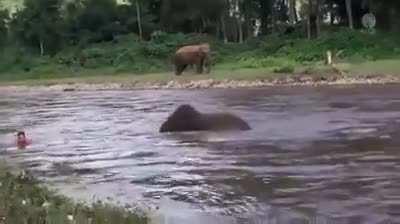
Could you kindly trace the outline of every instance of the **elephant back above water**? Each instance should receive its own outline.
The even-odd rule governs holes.
[[[210,45],[207,43],[203,44],[195,45],[190,45],[179,48],[175,53],[173,62],[175,66],[175,75],[181,75],[186,68],[190,65],[196,65],[197,73],[202,74],[205,68],[207,73],[209,73],[211,68],[210,67],[211,63],[210,62]]]
[[[251,129],[249,125],[242,119],[232,114],[228,113],[201,113],[189,105],[182,105],[177,108],[173,114],[169,116],[166,122],[164,122],[160,128],[160,132],[177,132],[200,131],[223,131],[236,130],[245,131]]]

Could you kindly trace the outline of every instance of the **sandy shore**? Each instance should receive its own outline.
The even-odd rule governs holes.
[[[321,75],[322,76],[312,75],[290,75],[270,80],[265,79],[253,80],[218,80],[210,79],[181,81],[180,80],[146,82],[132,81],[128,82],[96,83],[79,82],[79,81],[72,83],[63,83],[62,80],[58,81],[57,80],[52,84],[36,84],[32,85],[14,84],[0,86],[0,91],[27,91],[31,90],[56,91],[87,91],[110,90],[146,90],[169,89],[207,89],[252,88],[256,88],[280,86],[311,86],[334,85],[353,85],[390,84],[400,83],[400,77],[395,76],[383,75],[353,76]]]

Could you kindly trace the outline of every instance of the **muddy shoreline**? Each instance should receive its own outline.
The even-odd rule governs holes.
[[[255,88],[289,86],[307,86],[360,85],[399,84],[400,82],[400,77],[389,75],[346,76],[324,75],[319,76],[313,75],[291,75],[273,79],[241,80],[217,80],[212,78],[199,80],[183,80],[157,81],[145,82],[132,80],[128,82],[92,83],[83,81],[81,82],[77,81],[72,83],[68,82],[56,81],[50,84],[35,84],[31,85],[21,84],[4,84],[0,87],[0,91],[20,91],[39,90],[62,91],[68,92],[71,91],[89,91],[112,90],[155,90],[159,89],[163,90],[170,89],[221,89],[244,88]]]

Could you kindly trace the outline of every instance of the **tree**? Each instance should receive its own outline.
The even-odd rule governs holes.
[[[296,24],[297,20],[296,11],[296,0],[289,0],[289,7],[288,5],[289,11],[289,20],[291,25],[292,25]]]
[[[226,26],[225,19],[225,15],[223,14],[220,19],[221,30],[223,37],[224,43],[228,43],[228,40]]]
[[[126,21],[122,21],[119,19],[123,17],[118,12],[118,5],[115,0],[75,0],[82,3],[76,19],[77,29],[80,41],[84,43],[87,42],[91,43],[93,42],[110,41],[114,40],[117,35],[122,34],[126,34],[127,30],[125,25]]]
[[[83,3],[83,9],[79,17],[79,21],[81,25],[80,29],[85,29],[89,30],[93,32],[99,32],[102,28],[115,21],[117,16],[116,11],[117,6],[115,0],[84,0]]]
[[[67,2],[63,9],[63,14],[62,12],[65,29],[64,35],[66,39],[67,39],[69,43],[68,44],[74,45],[78,44],[81,38],[81,29],[79,18],[80,20],[80,15],[81,15],[84,8],[82,0],[73,0],[68,2]]]
[[[373,13],[376,15],[377,21],[377,28],[387,31],[400,31],[400,22],[398,18],[399,18],[400,14],[400,1],[396,0],[386,0],[384,1],[370,0],[368,5]]]
[[[263,34],[267,34],[269,30],[269,26],[272,10],[274,2],[274,0],[258,0],[259,7],[259,11],[258,11],[261,23],[261,33]]]
[[[320,0],[308,0],[308,9],[307,28],[307,35],[309,39],[313,39],[318,37],[320,33]]]
[[[192,32],[203,33],[214,33],[221,20],[221,16],[225,13],[228,7],[228,3],[227,0],[204,0],[200,1],[186,0],[163,0],[161,8],[161,15],[162,27],[167,31],[174,32],[178,31],[188,33]]]
[[[148,38],[152,35],[150,34],[159,28],[158,24],[159,22],[159,16],[158,2],[153,0],[152,1],[146,0],[147,1],[139,0],[129,0],[128,4],[118,5],[117,8],[117,20],[120,25],[125,28],[123,33],[134,33],[138,34],[139,38],[143,40]]]
[[[350,29],[354,29],[354,25],[352,11],[352,1],[350,0],[345,0],[346,8],[348,19],[348,24]]]
[[[243,29],[243,25],[242,20],[243,20],[242,16],[241,1],[239,0],[231,0],[230,2],[229,0],[230,6],[230,14],[232,15],[236,22],[237,27],[236,30],[237,30],[236,37],[237,38],[236,41],[240,43],[243,43],[244,38]]]
[[[243,15],[245,32],[244,33],[245,38],[248,38],[254,34],[256,27],[256,22],[259,21],[259,13],[258,15],[259,8],[258,1],[256,0],[243,0],[245,1],[241,1],[241,6],[240,10]]]
[[[137,21],[139,33],[139,36],[142,41],[143,38],[143,32],[142,28],[141,15],[140,3],[139,0],[137,0],[135,1],[136,11]]]
[[[10,17],[9,11],[6,9],[2,9],[4,10],[0,10],[0,45],[3,46],[6,42],[8,38],[8,24]]]
[[[37,46],[42,56],[47,53],[54,53],[59,48],[62,43],[62,22],[60,12],[61,0],[24,0],[24,8],[16,13],[11,23],[14,35],[24,43],[33,47]]]

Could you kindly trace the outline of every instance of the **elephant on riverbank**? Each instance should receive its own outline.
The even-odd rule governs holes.
[[[169,116],[166,122],[164,122],[160,128],[160,132],[176,132],[199,131],[219,131],[238,130],[245,131],[251,129],[247,122],[240,118],[232,114],[228,113],[201,113],[189,105],[182,105],[177,108],[173,114]]]
[[[186,46],[179,48],[176,52],[174,56],[173,61],[175,68],[175,75],[181,75],[186,68],[191,65],[195,65],[196,67],[197,73],[202,74],[205,68],[207,73],[209,73],[211,69],[210,50],[210,45],[207,43],[203,44]]]

